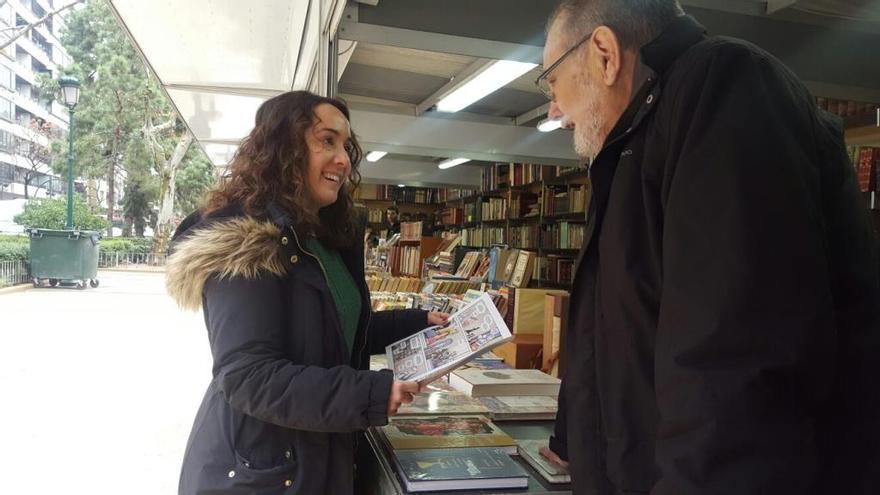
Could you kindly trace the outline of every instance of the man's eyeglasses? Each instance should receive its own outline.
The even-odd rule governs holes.
[[[553,94],[548,79],[549,74],[555,69],[572,53],[593,36],[594,31],[584,37],[557,59],[556,61],[540,74],[535,83],[538,88],[548,99],[553,100]]]

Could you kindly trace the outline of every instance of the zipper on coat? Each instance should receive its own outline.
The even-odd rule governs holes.
[[[323,265],[319,258],[302,247],[299,240],[298,235],[294,229],[290,228],[291,232],[293,233],[294,239],[301,252],[311,257],[316,261],[322,272],[325,282],[329,287],[330,283],[329,278]],[[343,350],[348,351],[345,348],[345,337],[342,328],[342,324],[340,320],[338,331],[343,347]],[[334,299],[333,303],[335,308],[336,303]]]

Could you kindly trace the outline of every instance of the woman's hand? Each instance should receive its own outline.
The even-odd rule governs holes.
[[[414,399],[413,394],[418,393],[420,389],[418,382],[408,381],[399,381],[395,380],[392,385],[391,392],[388,403],[388,416],[392,416],[396,415],[400,406],[405,403],[411,403]]]
[[[449,315],[448,313],[434,312],[429,312],[427,318],[429,326],[444,326],[448,323]]]

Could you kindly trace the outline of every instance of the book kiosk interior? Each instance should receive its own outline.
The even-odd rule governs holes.
[[[425,380],[429,387],[386,426],[369,430],[359,452],[358,476],[378,494],[430,493],[569,493],[569,474],[543,460],[536,450],[547,443],[556,415],[571,286],[590,219],[591,186],[588,165],[574,155],[571,132],[546,119],[550,104],[533,83],[541,71],[545,23],[555,2],[490,0],[479,1],[365,0],[321,3],[321,26],[308,76],[293,83],[344,99],[351,106],[351,122],[367,157],[361,164],[362,183],[355,193],[367,227],[364,235],[366,274],[373,310],[416,308],[465,314],[448,327],[424,330],[416,342],[401,341],[371,360],[372,369],[390,368]],[[682,1],[682,5],[713,33],[746,39],[777,55],[807,83],[820,107],[844,119],[850,153],[866,203],[880,226],[880,68],[874,51],[841,47],[880,46],[880,27],[849,12],[822,11],[828,2],[779,2],[787,8],[767,7],[775,2]],[[220,167],[231,157],[232,136],[215,139],[195,134],[211,148]],[[468,326],[468,314],[476,305],[491,316],[478,333]],[[196,110],[185,117],[192,127],[199,115]],[[174,98],[174,90],[160,72],[159,77]],[[800,3],[820,5],[812,9],[798,8]]]

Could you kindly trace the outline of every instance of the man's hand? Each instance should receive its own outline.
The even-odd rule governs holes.
[[[554,464],[565,469],[568,469],[569,463],[563,460],[555,453],[547,447],[542,447],[539,451],[542,456],[549,461]]]
[[[418,393],[420,389],[418,382],[408,381],[399,381],[395,380],[392,385],[391,392],[388,403],[388,416],[392,416],[396,415],[401,404],[410,403],[414,400],[413,394]]]
[[[448,313],[434,312],[429,312],[427,318],[429,326],[444,326],[448,323],[449,315]]]

